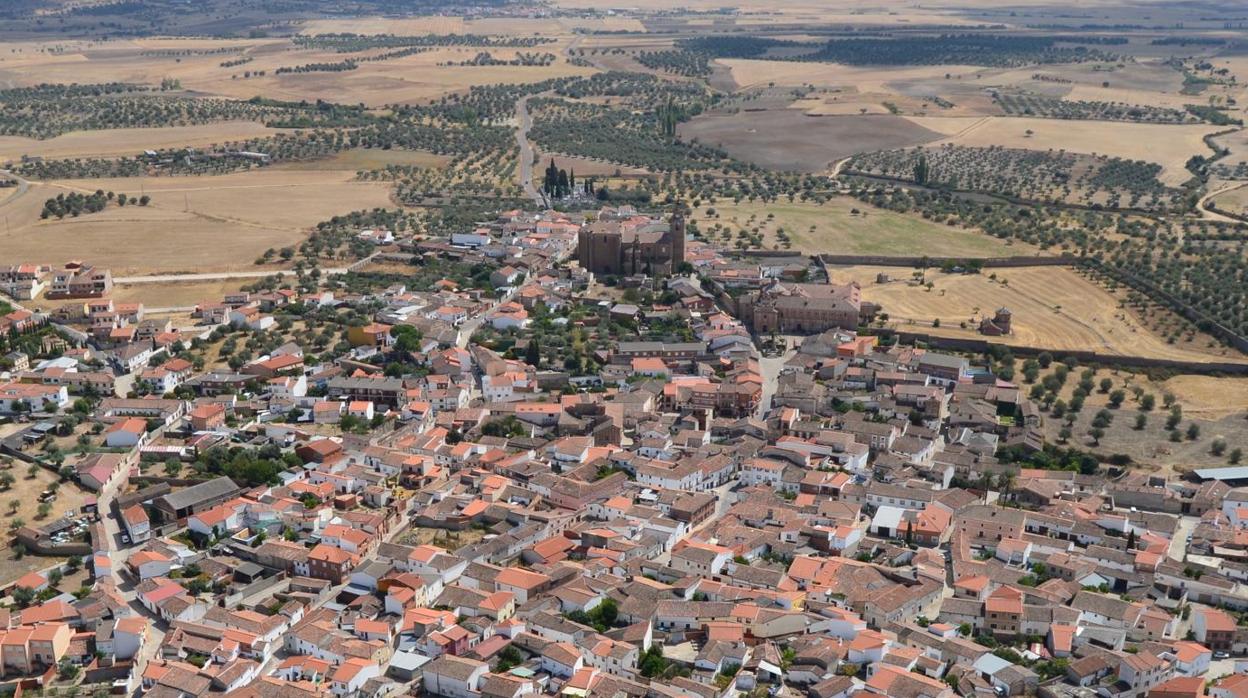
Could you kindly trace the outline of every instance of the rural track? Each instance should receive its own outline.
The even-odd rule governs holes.
[[[294,270],[270,270],[263,271],[216,272],[177,274],[163,274],[122,277],[113,277],[114,284],[131,285],[153,283],[170,283],[263,278],[279,274],[295,274]],[[320,269],[321,275],[340,275],[348,273],[373,260],[379,253],[375,253],[356,261],[345,267],[325,268]]]
[[[1220,195],[1248,186],[1248,182],[1239,182],[1208,192],[1197,201],[1197,208],[1201,213],[1202,219],[1221,222],[1235,223],[1237,224],[1243,222],[1229,216],[1211,210],[1206,207],[1209,202],[1214,198]]]

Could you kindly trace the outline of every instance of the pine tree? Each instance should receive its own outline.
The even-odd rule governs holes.
[[[540,368],[541,358],[541,354],[540,347],[535,339],[530,341],[526,348],[525,361],[536,368]]]

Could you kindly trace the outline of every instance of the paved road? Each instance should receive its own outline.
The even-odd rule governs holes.
[[[763,381],[763,393],[756,414],[760,418],[764,418],[772,406],[772,400],[778,388],[778,377],[786,362],[796,354],[796,348],[794,342],[789,338],[785,338],[787,348],[783,356],[771,358],[760,357],[759,366]]]
[[[1187,536],[1191,534],[1194,529],[1199,522],[1198,517],[1188,516],[1180,516],[1173,538],[1171,539],[1168,551],[1168,556],[1176,560],[1181,562],[1185,560],[1187,545]]]
[[[503,297],[497,300],[489,309],[478,314],[465,322],[458,328],[457,345],[461,349],[466,348],[469,341],[473,333],[481,326],[488,315],[493,312],[500,306],[513,298],[517,290],[514,289]]]
[[[7,197],[0,201],[0,207],[4,207],[13,203],[25,195],[29,190],[31,182],[7,170],[0,170],[0,175],[4,175],[11,179],[18,181],[17,190]]]
[[[134,583],[129,579],[121,575],[121,571],[132,550],[120,542],[121,526],[112,504],[120,484],[115,485],[101,492],[98,501],[99,510],[102,514],[106,535],[107,554],[111,562],[113,584],[135,614],[149,620],[149,633],[144,645],[135,659],[135,676],[142,676],[147,664],[156,656],[163,641],[167,626],[164,621],[147,609],[138,599]]]
[[[516,117],[517,121],[516,140],[519,150],[519,175],[525,195],[541,205],[545,205],[544,199],[533,183],[532,167],[534,155],[533,147],[527,137],[528,131],[531,127],[531,117],[527,109],[527,103],[530,97],[526,95],[516,102]]]

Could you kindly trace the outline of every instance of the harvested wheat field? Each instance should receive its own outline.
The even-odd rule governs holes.
[[[1171,344],[1142,325],[1130,312],[1119,308],[1119,297],[1070,269],[1062,267],[1035,267],[987,270],[984,274],[944,274],[930,269],[925,277],[934,287],[929,291],[911,282],[912,269],[857,266],[830,268],[834,282],[856,281],[863,286],[863,299],[879,303],[897,329],[956,337],[980,337],[975,329],[981,317],[1005,306],[1013,312],[1013,334],[992,341],[1058,350],[1084,350],[1112,354],[1192,361],[1247,361],[1246,357],[1217,343],[1208,336],[1197,334],[1194,341]],[[894,280],[878,284],[876,276],[885,273]],[[940,327],[932,327],[934,320],[940,320]]]
[[[47,159],[132,156],[145,150],[156,150],[179,147],[204,147],[229,141],[269,136],[280,131],[252,121],[232,121],[208,124],[155,128],[114,129],[69,132],[48,140],[40,140],[16,136],[0,136],[0,162],[19,160],[24,155],[39,156]]]
[[[1228,182],[1221,185],[1224,191],[1212,197],[1212,201],[1219,209],[1238,214],[1245,214],[1248,210],[1248,182]]]
[[[263,63],[261,57],[272,56],[273,67],[311,62],[297,59],[299,55],[311,55],[310,52],[295,51],[287,41],[272,39],[235,41],[137,39],[71,44],[63,50],[43,52],[44,45],[23,45],[20,51],[0,55],[0,84],[7,87],[51,83],[93,83],[122,82],[157,85],[166,77],[181,80],[185,88],[194,90],[213,80],[229,80],[232,73],[240,73],[255,64],[233,68],[222,68],[220,63],[245,55],[258,56],[256,63]],[[154,51],[186,51],[205,51],[190,55],[153,54]],[[206,52],[218,48],[235,48],[238,52],[215,54]]]
[[[782,227],[792,243],[792,250],[808,254],[921,254],[979,257],[1034,253],[1031,247],[1021,244],[1011,245],[982,233],[940,225],[921,218],[879,209],[846,197],[836,197],[823,204],[777,202],[773,203],[721,201],[698,208],[691,217],[704,235],[730,236],[732,241],[740,229],[761,228],[765,249],[784,249],[776,232]],[[727,233],[712,231],[716,223],[727,229]],[[707,210],[713,210],[716,215],[708,215]]]
[[[1204,136],[1223,129],[1212,125],[1185,125],[1130,123],[1099,121],[1080,121],[1019,117],[984,117],[976,119],[949,117],[910,117],[912,122],[927,129],[949,135],[935,145],[946,143],[974,147],[998,146],[1042,151],[1059,150],[1075,153],[1096,154],[1158,163],[1164,167],[1158,178],[1167,185],[1178,186],[1192,176],[1183,165],[1195,154],[1209,155],[1211,151],[1202,140]]]
[[[301,171],[265,169],[221,176],[130,178],[62,181],[33,185],[22,199],[0,209],[9,219],[9,227],[0,232],[0,246],[8,259],[55,263],[71,258],[87,259],[112,269],[116,276],[178,272],[256,271],[253,260],[267,249],[299,244],[314,224],[350,211],[390,205],[390,189],[387,184],[356,182],[351,171]],[[101,212],[75,218],[39,220],[44,200],[65,191],[93,192],[98,189],[130,194],[145,193],[153,198],[149,206],[110,207]]]
[[[871,67],[852,67],[833,63],[777,61],[753,59],[719,59],[731,72],[733,80],[739,88],[762,86],[772,83],[779,85],[812,85],[818,87],[855,87],[864,92],[888,92],[887,83],[900,80],[943,80],[946,73],[951,74],[951,79],[972,80],[978,75],[985,74],[987,69],[971,66],[940,65],[934,66]]]
[[[453,92],[465,91],[475,85],[537,82],[556,77],[592,74],[594,69],[569,65],[562,57],[547,66],[491,65],[446,65],[470,60],[482,50],[470,48],[441,48],[393,60],[361,63],[358,69],[347,71],[274,74],[275,68],[324,61],[341,61],[343,54],[306,51],[259,58],[246,66],[269,71],[267,75],[248,79],[231,79],[229,74],[195,83],[198,90],[240,99],[247,99],[258,94],[274,99],[312,101],[331,94],[336,102],[375,106],[431,100]],[[501,60],[512,59],[517,52],[560,54],[560,49],[555,43],[527,49],[488,49],[491,54]]]
[[[904,118],[890,115],[809,116],[793,108],[764,111],[743,111],[729,115],[703,115],[679,126],[678,133],[683,140],[694,140],[722,148],[732,156],[769,169],[819,172],[828,169],[836,160],[859,153],[918,145],[937,140],[941,134],[922,127]]]
[[[377,106],[426,100],[484,84],[536,82],[554,77],[590,74],[593,69],[569,65],[562,56],[561,43],[544,44],[533,48],[488,48],[493,57],[508,61],[519,52],[556,54],[556,60],[549,66],[478,66],[444,65],[473,59],[482,49],[475,47],[445,47],[393,60],[361,62],[356,70],[333,72],[276,73],[279,68],[292,68],[306,64],[341,62],[345,55],[334,51],[299,48],[283,40],[266,39],[235,43],[240,53],[179,56],[152,55],[152,51],[168,48],[145,40],[91,44],[60,53],[25,52],[0,59],[0,86],[27,86],[39,83],[82,83],[118,81],[154,85],[167,78],[179,80],[183,88],[199,94],[245,100],[260,95],[270,99],[313,101],[331,96],[334,102]],[[244,56],[253,59],[244,65],[224,67],[220,63]]]

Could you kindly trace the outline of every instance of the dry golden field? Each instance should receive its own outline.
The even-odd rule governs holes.
[[[716,223],[727,228],[733,242],[739,229],[761,228],[765,247],[770,250],[780,244],[776,231],[782,227],[792,242],[792,250],[807,254],[827,254],[940,255],[978,257],[1035,253],[1031,247],[1020,243],[1012,245],[981,233],[941,225],[916,217],[879,209],[847,197],[836,197],[824,204],[779,202],[766,204],[744,201],[735,205],[730,199],[703,205],[691,215],[703,234],[708,234]],[[707,214],[708,208],[715,211],[714,217]],[[717,235],[723,240],[724,232]]]
[[[393,60],[363,63],[356,71],[276,74],[271,72],[281,65],[294,65],[331,60],[342,61],[342,54],[323,52],[303,52],[259,59],[243,67],[270,70],[266,76],[234,80],[227,75],[197,83],[197,89],[244,100],[258,94],[277,99],[294,100],[313,100],[331,95],[334,101],[345,103],[363,103],[370,106],[430,100],[452,92],[463,91],[474,85],[537,82],[555,77],[591,74],[593,69],[569,65],[560,57],[550,66],[456,66],[439,64],[469,60],[481,51],[477,48],[442,48]],[[500,59],[509,59],[518,49],[490,49],[490,53]],[[554,44],[521,51],[561,53]]]
[[[854,87],[862,92],[891,93],[886,84],[894,81],[913,80],[943,80],[946,73],[968,80],[979,74],[987,73],[986,69],[972,66],[944,66],[859,67],[828,63],[775,61],[751,59],[721,59],[717,61],[728,68],[737,86],[741,88],[763,86],[773,83],[780,85],[812,85],[818,87]]]
[[[253,121],[235,121],[198,125],[155,128],[116,129],[69,132],[45,141],[15,136],[0,136],[0,163],[19,160],[23,155],[40,156],[47,159],[132,156],[147,149],[156,150],[180,147],[204,147],[229,141],[268,136],[281,131]]]
[[[996,146],[1034,150],[1063,150],[1074,153],[1097,154],[1158,163],[1164,167],[1158,178],[1167,185],[1178,186],[1192,176],[1183,166],[1192,155],[1211,153],[1202,140],[1205,135],[1222,130],[1218,126],[1128,123],[1100,121],[1079,121],[1018,117],[983,117],[976,119],[949,117],[910,117],[911,121],[925,128],[946,134],[946,138],[931,145],[937,146],[943,143],[975,147]]]
[[[593,69],[569,65],[561,54],[568,40],[524,49],[504,48],[488,49],[498,59],[510,59],[518,52],[556,54],[556,61],[550,66],[458,66],[441,64],[469,60],[482,50],[474,47],[449,47],[392,60],[360,63],[358,69],[350,71],[275,74],[278,68],[344,60],[344,53],[297,48],[286,41],[271,39],[242,40],[231,43],[244,49],[242,53],[180,56],[142,55],[153,50],[206,48],[193,40],[140,39],[83,44],[58,53],[40,52],[35,45],[22,45],[20,53],[0,53],[0,86],[26,86],[41,83],[101,83],[115,81],[158,85],[165,78],[178,79],[184,88],[201,94],[246,99],[256,96],[293,101],[327,99],[341,103],[363,103],[371,106],[422,101],[483,84],[535,82],[558,76],[591,74]],[[221,67],[221,62],[242,56],[254,58],[241,66]],[[266,71],[265,76],[244,77],[247,72]]]
[[[1225,188],[1223,192],[1212,197],[1213,203],[1220,209],[1242,215],[1248,215],[1248,182],[1227,182],[1221,184],[1220,188]]]
[[[237,292],[250,281],[246,279],[163,283],[122,284],[115,286],[112,297],[117,303],[141,302],[150,308],[168,308],[193,306],[205,301],[219,301],[225,294]]]
[[[0,249],[5,249],[5,259],[55,263],[71,258],[86,259],[111,268],[116,276],[178,272],[257,270],[252,261],[267,249],[299,244],[314,224],[349,211],[390,205],[389,185],[354,181],[354,171],[308,171],[265,169],[221,176],[133,178],[60,181],[34,185],[22,198],[0,208],[9,225],[0,231]],[[136,195],[142,191],[153,198],[149,207],[114,207],[78,218],[39,220],[44,200],[66,190],[92,192],[98,189]]]
[[[1168,379],[1162,385],[1165,390],[1174,394],[1184,406],[1185,413],[1197,415],[1207,419],[1217,419],[1234,414],[1248,411],[1248,378],[1232,378],[1194,375],[1183,375]]]
[[[1246,358],[1200,334],[1194,341],[1171,344],[1145,327],[1132,313],[1119,307],[1119,298],[1101,286],[1065,267],[1035,267],[991,270],[979,275],[948,275],[929,269],[925,279],[934,285],[930,291],[910,282],[913,269],[854,266],[830,268],[834,282],[857,281],[863,288],[863,299],[881,304],[890,321],[900,329],[953,337],[979,337],[975,329],[980,318],[1003,306],[1013,311],[1013,334],[992,341],[1060,350],[1064,349],[1192,361],[1230,360],[1242,362]],[[881,284],[876,281],[877,274],[885,273],[894,280]],[[933,320],[940,320],[940,327],[932,327]]]

